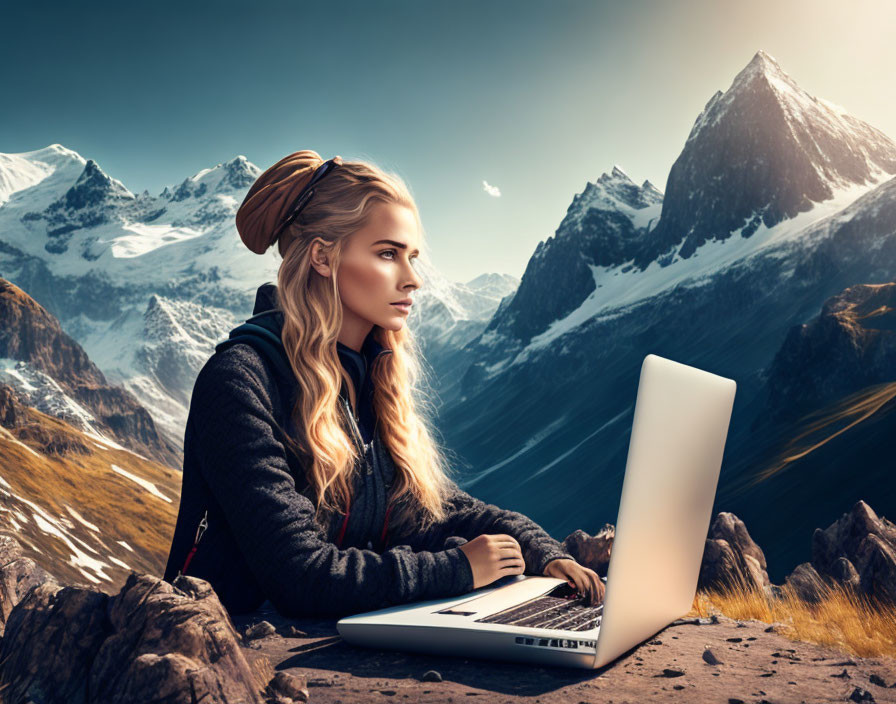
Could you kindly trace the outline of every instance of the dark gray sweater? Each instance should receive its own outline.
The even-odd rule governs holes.
[[[195,382],[185,435],[183,481],[179,511],[164,578],[173,582],[191,547],[201,518],[208,509],[208,527],[185,574],[208,580],[231,614],[255,610],[267,599],[285,616],[340,616],[413,601],[460,595],[473,589],[472,570],[459,545],[484,533],[508,533],[521,544],[526,565],[525,573],[541,575],[549,560],[569,556],[564,547],[526,516],[475,499],[453,483],[447,502],[448,519],[424,531],[388,532],[386,549],[379,552],[368,547],[379,539],[389,487],[397,469],[377,433],[373,433],[363,465],[355,475],[353,507],[341,548],[335,544],[343,514],[333,514],[326,529],[314,521],[314,505],[301,461],[284,447],[279,428],[288,428],[287,410],[299,385],[277,374],[262,355],[248,344],[238,343],[215,353],[202,368]],[[265,296],[260,288],[255,313],[264,308]]]

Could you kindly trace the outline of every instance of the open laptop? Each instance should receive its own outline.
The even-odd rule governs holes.
[[[692,609],[736,390],[735,381],[651,354],[642,364],[619,512],[607,575],[604,603],[589,607],[564,579],[514,574],[461,596],[399,605],[343,618],[336,625],[344,641],[364,646],[585,668],[601,668]]]

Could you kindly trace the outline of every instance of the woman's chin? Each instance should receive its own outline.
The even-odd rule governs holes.
[[[381,327],[390,331],[396,332],[401,330],[406,325],[406,317],[402,315],[397,317],[392,317],[381,324]]]

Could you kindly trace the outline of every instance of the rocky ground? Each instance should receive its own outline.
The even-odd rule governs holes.
[[[602,670],[591,671],[359,648],[341,641],[333,621],[299,621],[280,618],[274,611],[262,611],[249,618],[239,617],[233,621],[242,637],[247,660],[264,654],[277,671],[283,671],[305,682],[309,702],[343,703],[384,702],[390,698],[420,702],[530,702],[575,704],[579,702],[688,702],[734,704],[741,702],[896,702],[896,658],[858,658],[841,651],[786,639],[765,622],[737,621],[723,617],[706,619],[680,619]]]
[[[187,575],[168,583],[156,576],[132,571],[119,591],[110,595],[90,585],[65,585],[25,554],[16,537],[0,533],[0,704],[136,704],[143,702],[174,704],[291,704],[295,702],[341,702],[349,704],[396,699],[414,702],[568,702],[633,702],[742,703],[896,702],[896,658],[857,658],[839,650],[790,640],[764,622],[681,618],[603,669],[595,671],[359,648],[341,641],[334,620],[284,619],[267,603],[251,615],[230,617],[209,582]],[[812,602],[829,579],[850,586],[867,596],[896,597],[896,527],[859,501],[847,515],[813,536],[813,561],[800,566],[787,580],[802,598]],[[782,588],[769,582],[764,555],[735,515],[722,512],[711,525],[697,586],[708,589],[735,577],[773,599]],[[605,575],[615,532],[610,524],[593,537],[576,530],[565,544],[578,561]]]

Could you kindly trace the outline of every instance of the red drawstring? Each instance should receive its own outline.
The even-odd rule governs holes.
[[[382,547],[385,548],[385,542],[388,525],[389,517],[392,507],[391,502],[386,511],[383,528],[380,539],[380,543],[384,546]]]
[[[187,569],[189,564],[197,550],[198,546],[194,545],[190,551],[180,572],[180,574],[186,574]]]
[[[347,526],[350,513],[350,503],[348,503],[346,509],[345,515],[342,524],[336,543],[338,547],[341,547],[342,542]]]
[[[341,547],[344,536],[347,526],[350,513],[350,504],[348,504],[336,543],[337,547]],[[390,503],[386,511],[383,528],[380,538],[381,543],[385,548],[385,541],[388,528],[389,516],[392,509],[392,504]]]
[[[198,544],[208,526],[207,515],[208,517],[208,510],[206,510],[198,525],[192,548],[188,554],[181,570],[179,571],[178,576],[185,575],[190,562],[198,549]]]

